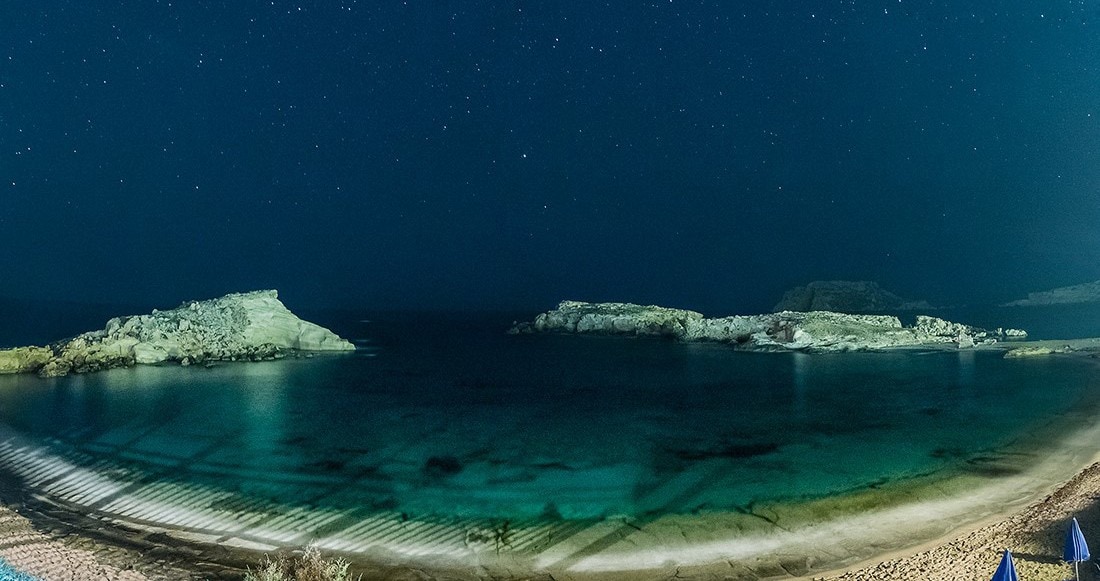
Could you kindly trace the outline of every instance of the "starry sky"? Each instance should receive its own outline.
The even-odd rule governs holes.
[[[40,0],[0,6],[0,297],[164,304],[257,288],[278,288],[288,305],[418,309],[546,309],[561,299],[620,300],[693,308],[715,315],[767,310],[788,287],[819,279],[874,280],[903,296],[943,303],[1008,300],[1035,290],[1100,279],[1100,6],[1084,1],[591,1],[199,1]]]

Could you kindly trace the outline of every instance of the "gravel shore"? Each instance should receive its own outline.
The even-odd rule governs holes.
[[[146,581],[170,578],[163,576],[147,576],[126,563],[135,557],[123,550],[65,535],[51,535],[36,530],[29,520],[6,508],[0,508],[0,554],[8,563],[45,581],[85,581],[92,580],[115,581]]]
[[[1051,495],[1015,514],[950,541],[912,555],[888,560],[875,565],[833,576],[814,578],[829,581],[870,581],[907,580],[973,581],[990,579],[1005,548],[1012,550],[1020,578],[1029,581],[1060,581],[1073,578],[1073,566],[1061,561],[1062,547],[1071,517],[1077,516],[1087,540],[1100,544],[1100,462],[1085,469]],[[1100,572],[1093,563],[1081,563],[1081,580],[1100,579]]]

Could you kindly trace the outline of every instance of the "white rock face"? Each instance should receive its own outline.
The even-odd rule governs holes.
[[[538,315],[534,322],[517,324],[510,333],[544,333],[548,332],[647,335],[664,335],[687,341],[710,341],[728,343],[740,348],[758,350],[854,351],[937,344],[953,344],[962,349],[995,342],[1010,334],[1012,338],[1023,338],[1027,334],[1020,330],[990,331],[929,316],[918,316],[915,325],[906,328],[895,316],[846,314],[824,311],[800,312],[796,311],[709,319],[694,311],[619,303],[588,303],[565,300],[556,310]]]
[[[286,308],[278,299],[275,290],[250,294],[245,302],[247,323],[241,332],[243,343],[255,345],[270,344],[282,349],[288,349],[304,351],[339,351],[354,350],[354,346],[325,328],[299,318]]]
[[[1028,335],[1026,331],[1020,329],[1008,328],[1006,329],[998,328],[997,332],[1003,335],[1008,340],[1025,340]]]
[[[0,352],[0,363],[9,359],[12,372],[36,371],[42,375],[53,376],[141,364],[154,364],[169,361],[187,364],[218,360],[256,360],[277,358],[299,351],[353,351],[355,346],[324,328],[298,318],[279,301],[275,290],[226,295],[214,300],[188,302],[175,309],[143,315],[110,319],[103,330],[85,333],[45,348],[24,348]]]
[[[516,326],[515,332],[534,332],[561,331],[575,333],[650,335],[682,336],[690,324],[703,319],[703,314],[691,311],[654,306],[643,306],[627,303],[590,303],[575,301],[563,301],[555,310],[541,314],[531,323]]]

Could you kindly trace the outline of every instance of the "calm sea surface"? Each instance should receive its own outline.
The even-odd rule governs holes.
[[[361,344],[355,355],[196,367],[146,367],[55,379],[0,376],[0,422],[80,464],[128,465],[157,477],[196,483],[278,503],[340,506],[426,516],[587,518],[604,516],[742,509],[761,502],[796,502],[867,489],[931,474],[983,470],[984,460],[1053,425],[1072,430],[1072,420],[1058,419],[1085,402],[1100,400],[1100,373],[1091,361],[1068,359],[1003,360],[1000,354],[968,351],[846,354],[739,353],[715,344],[684,344],[658,339],[504,335],[508,320],[346,315],[327,324]]]

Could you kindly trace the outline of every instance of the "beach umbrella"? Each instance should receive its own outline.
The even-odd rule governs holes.
[[[1090,559],[1090,553],[1076,518],[1074,517],[1069,528],[1065,542],[1064,553],[1064,561],[1073,563],[1075,567],[1075,579],[1079,579],[1078,568],[1079,562],[1086,561]]]
[[[1009,550],[1005,550],[1001,561],[991,581],[1020,581],[1014,566],[1011,554]]]

